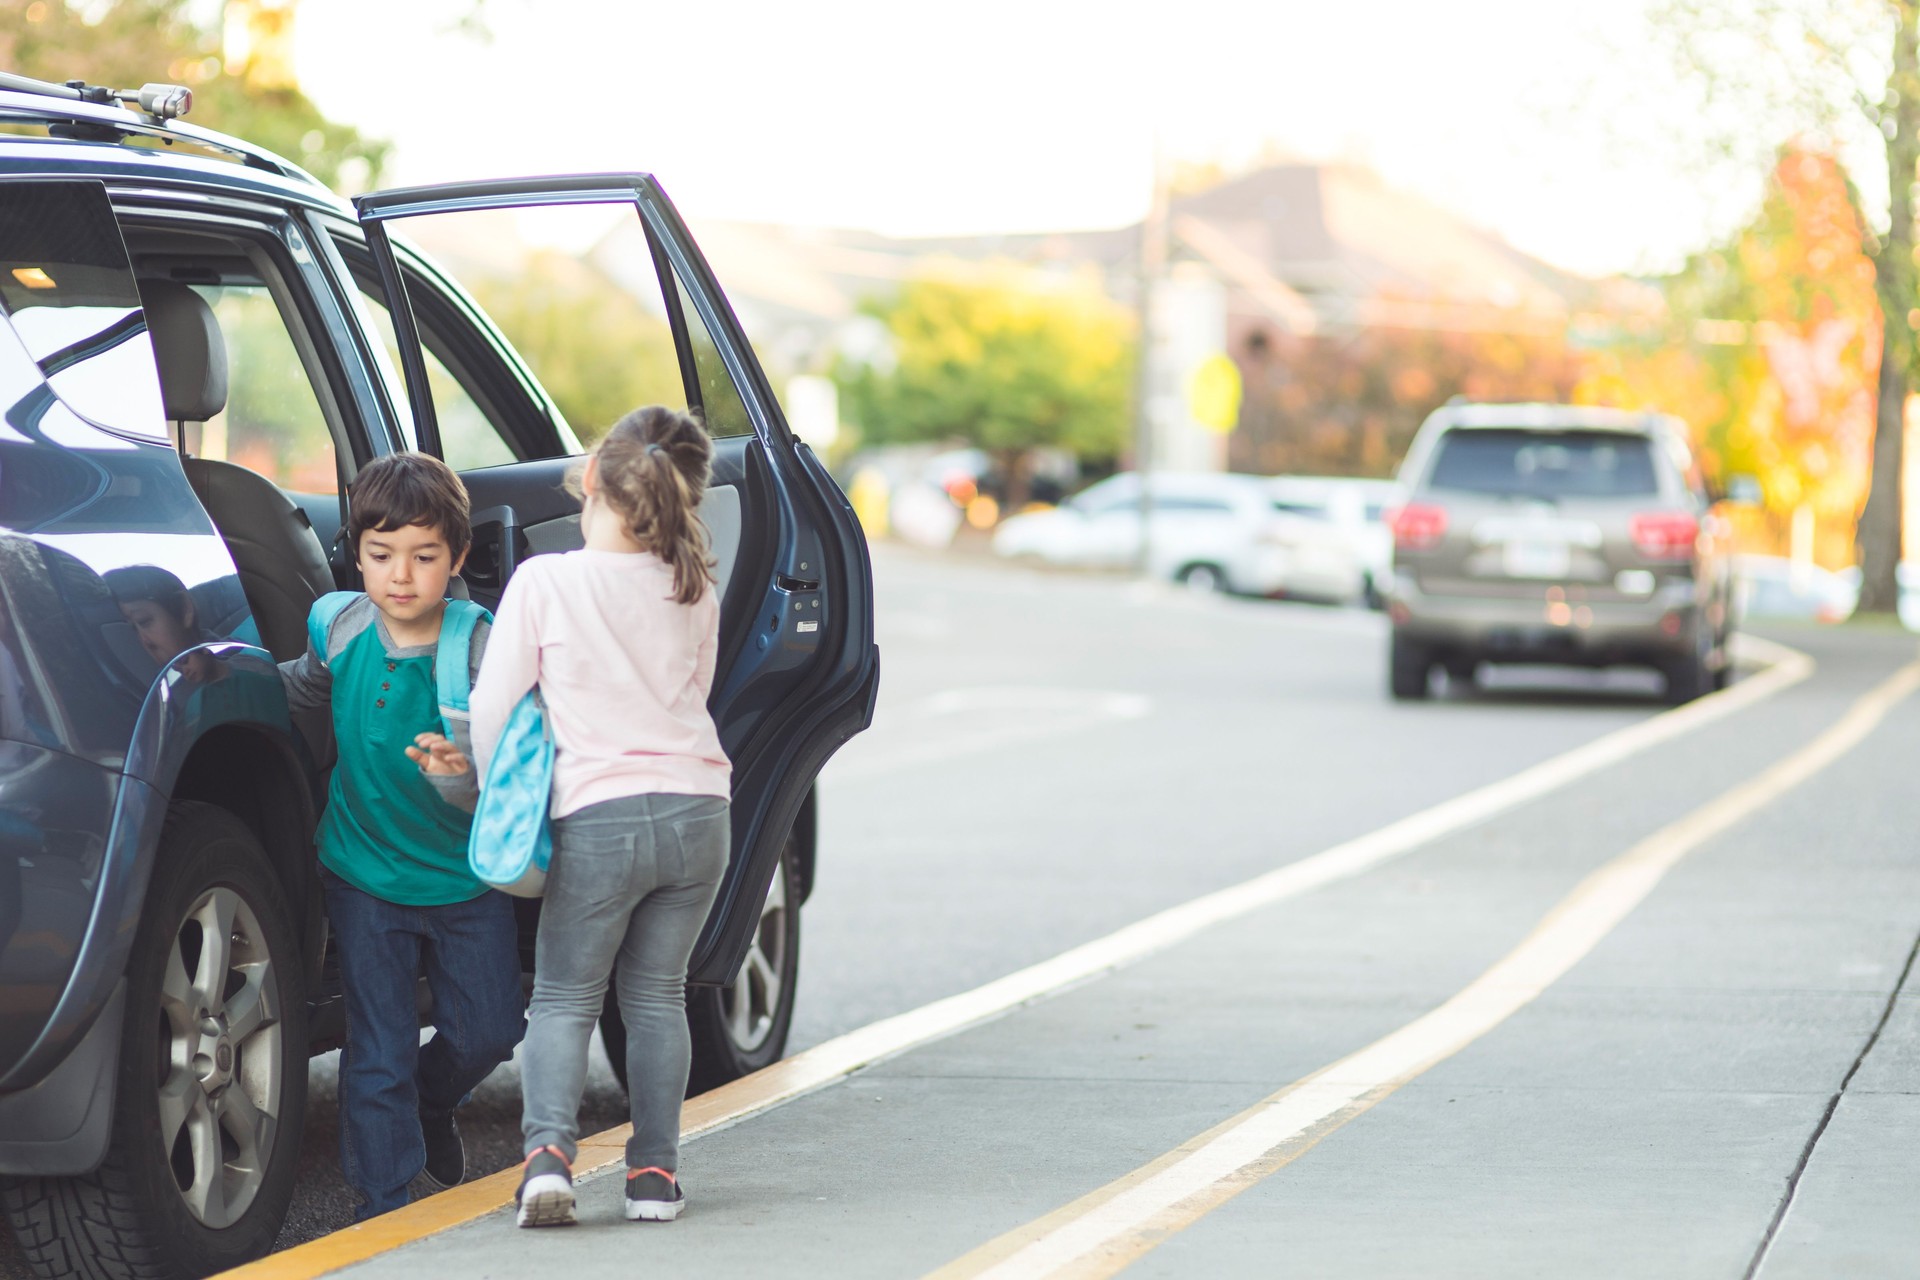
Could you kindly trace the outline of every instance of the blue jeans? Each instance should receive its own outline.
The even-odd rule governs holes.
[[[450,1114],[495,1067],[509,1058],[524,1034],[517,931],[511,899],[493,890],[465,903],[423,907],[394,904],[366,894],[330,873],[323,873],[330,924],[337,943],[347,1014],[347,1039],[339,1070],[342,1163],[346,1180],[363,1198],[356,1222],[408,1204],[408,1185],[422,1170],[425,1158],[420,1116]],[[422,1047],[415,991],[423,963],[432,997],[434,1037]]]
[[[528,1040],[522,1059],[524,1150],[529,1153],[551,1143],[572,1159],[578,1147],[578,1113],[585,1081],[589,1040],[612,977],[627,1033],[627,1067],[632,1134],[626,1149],[628,1167],[677,1171],[681,1108],[689,1075],[690,1043],[684,1003],[687,964],[728,862],[731,848],[729,803],[716,797],[646,793],[593,804],[553,824],[554,845],[539,928]]]

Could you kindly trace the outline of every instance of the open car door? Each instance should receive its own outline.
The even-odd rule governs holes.
[[[630,253],[619,282],[642,300],[671,341],[670,378],[682,406],[700,413],[715,438],[714,476],[701,513],[712,533],[722,605],[719,661],[710,707],[733,767],[733,858],[690,964],[689,983],[728,987],[710,999],[740,1054],[733,1075],[779,1056],[791,1007],[792,965],[770,964],[766,920],[775,901],[796,908],[812,882],[809,792],[831,753],[870,722],[878,681],[870,565],[865,541],[848,502],[809,447],[795,439],[732,309],[673,205],[648,174],[608,174],[495,181],[382,191],[355,199],[371,267],[391,318],[393,346],[403,371],[415,445],[454,464],[468,485],[475,516],[475,544],[467,575],[472,596],[491,606],[521,558],[580,546],[578,507],[559,484],[579,447],[551,402],[473,302],[425,259],[389,239],[389,222],[487,217],[488,212],[568,205],[626,205],[637,222],[621,228]],[[463,457],[454,437],[477,401],[501,432],[493,454]]]

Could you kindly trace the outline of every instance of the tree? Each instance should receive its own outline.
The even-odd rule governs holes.
[[[1027,497],[1034,448],[1063,447],[1085,458],[1111,459],[1120,452],[1128,430],[1134,347],[1132,318],[1087,278],[1062,282],[1011,266],[992,266],[983,273],[929,274],[911,281],[892,300],[870,303],[865,309],[882,323],[891,341],[890,360],[856,365],[843,362],[837,373],[844,409],[866,442],[955,441],[984,449],[1007,480],[1007,505],[1016,510]]]
[[[222,60],[221,30],[199,20],[208,7],[189,0],[120,0],[109,5],[74,3],[67,0],[0,0],[0,66],[15,73],[58,83],[76,79],[120,89],[157,81],[185,84],[195,92],[191,123],[223,131],[293,159],[330,186],[370,186],[377,178],[389,144],[366,138],[352,127],[329,121],[284,72],[259,55],[247,66],[227,67]]]
[[[1856,537],[1862,572],[1860,612],[1893,613],[1898,603],[1897,567],[1902,547],[1901,475],[1905,408],[1914,375],[1916,321],[1914,187],[1920,176],[1920,0],[1666,0],[1658,11],[1665,31],[1716,113],[1718,141],[1734,154],[1752,149],[1757,137],[1771,148],[1794,134],[1811,134],[1834,146],[1847,137],[1871,136],[1884,160],[1889,195],[1888,224],[1869,239],[1883,343],[1877,371],[1870,488]]]
[[[1854,192],[1833,156],[1801,147],[1787,147],[1773,166],[1760,209],[1751,222],[1723,244],[1697,254],[1663,285],[1670,323],[1595,355],[1577,394],[1584,398],[1678,413],[1696,428],[1710,475],[1757,474],[1776,529],[1801,510],[1818,517],[1821,528],[1845,530],[1849,542],[1868,486],[1882,345],[1875,268],[1866,253],[1866,235]],[[1844,542],[1827,547],[1822,559],[1844,561],[1852,550]]]
[[[1275,336],[1257,328],[1240,345],[1239,359],[1245,389],[1239,425],[1229,440],[1229,461],[1236,470],[1266,474],[1298,472],[1381,476],[1398,464],[1425,416],[1454,395],[1487,401],[1566,400],[1582,373],[1578,357],[1560,335],[1379,327],[1340,334]]]

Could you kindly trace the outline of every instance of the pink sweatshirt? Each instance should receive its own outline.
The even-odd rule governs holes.
[[[719,608],[711,588],[690,606],[673,600],[672,568],[652,554],[584,550],[535,557],[519,565],[501,602],[471,698],[474,762],[483,775],[510,710],[538,683],[557,745],[552,816],[558,818],[603,801],[649,792],[729,797],[731,768],[706,705],[715,673]]]

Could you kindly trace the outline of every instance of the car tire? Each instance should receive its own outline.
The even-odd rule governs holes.
[[[1663,667],[1666,683],[1665,697],[1669,705],[1682,705],[1714,691],[1717,687],[1714,674],[1704,656],[1695,654],[1669,660]]]
[[[109,1149],[101,1166],[89,1176],[12,1180],[4,1192],[5,1212],[33,1269],[44,1277],[209,1276],[266,1255],[279,1234],[293,1191],[306,1102],[307,1038],[300,941],[283,889],[255,835],[231,813],[206,803],[176,803],[169,812],[127,970],[129,985]],[[223,927],[226,945],[210,953],[206,940]]]
[[[1410,700],[1425,699],[1428,695],[1428,677],[1432,662],[1431,653],[1423,646],[1406,639],[1396,633],[1390,637],[1389,664],[1389,687],[1391,695],[1395,700]]]
[[[1225,592],[1228,588],[1225,574],[1218,566],[1206,563],[1195,563],[1183,567],[1176,576],[1176,580],[1182,585],[1200,594],[1216,594]]]
[[[727,987],[689,987],[686,1005],[692,1052],[687,1094],[691,1097],[768,1066],[783,1057],[793,1014],[798,970],[801,890],[798,841],[791,835],[762,905],[760,920],[736,981]],[[626,1088],[626,1031],[618,1010],[616,995],[610,984],[600,1022],[602,1037],[615,1076]]]
[[[1449,686],[1465,689],[1471,688],[1475,685],[1479,663],[1471,658],[1464,659],[1456,658],[1446,663],[1444,668],[1446,672]]]

